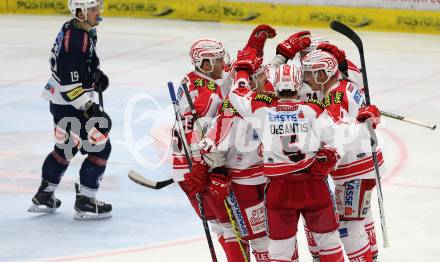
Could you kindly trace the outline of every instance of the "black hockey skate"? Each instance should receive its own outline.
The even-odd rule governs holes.
[[[53,213],[57,210],[56,209],[60,207],[61,203],[61,201],[60,200],[55,198],[54,192],[47,192],[43,191],[50,185],[47,181],[43,179],[37,193],[36,194],[32,199],[33,204],[28,210],[28,212],[37,213]]]
[[[76,197],[75,208],[76,212],[74,218],[80,220],[96,220],[110,218],[112,215],[111,210],[112,212],[112,205],[101,201],[99,201],[94,198],[90,198],[86,196],[79,194],[80,190],[79,185],[75,182]]]

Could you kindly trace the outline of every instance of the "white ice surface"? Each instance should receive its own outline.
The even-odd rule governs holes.
[[[170,171],[170,164],[160,164],[167,151],[166,144],[172,117],[166,82],[170,80],[177,82],[192,68],[187,54],[190,44],[199,37],[208,36],[222,39],[232,55],[244,45],[253,26],[193,22],[106,18],[99,28],[98,52],[101,58],[102,68],[110,77],[111,85],[104,95],[105,108],[112,117],[114,126],[111,134],[113,149],[98,198],[114,204],[114,216],[111,220],[87,222],[73,220],[74,184],[77,179],[82,157],[75,158],[66,174],[56,195],[64,202],[55,215],[36,215],[25,212],[39,184],[43,160],[53,147],[52,121],[47,102],[39,96],[49,76],[48,56],[54,40],[66,17],[26,16],[0,16],[0,261],[41,260],[48,261],[209,261],[209,253],[203,237],[202,227],[182,192],[174,185],[159,191],[145,189],[128,180],[127,173],[132,168],[154,179],[166,179]],[[438,237],[440,233],[440,157],[440,141],[439,132],[384,118],[384,123],[378,133],[385,143],[384,151],[388,171],[384,178],[384,196],[391,247],[380,251],[381,261],[438,261]],[[440,36],[360,32],[364,42],[372,101],[384,110],[398,113],[429,122],[440,122]],[[330,40],[346,50],[349,57],[358,62],[357,53],[349,40],[331,30],[312,30],[326,35]],[[303,28],[279,27],[276,41],[269,41],[266,48],[266,59],[270,58],[278,41]],[[303,261],[310,261],[300,228],[300,252]],[[379,243],[382,243],[378,219],[376,225]],[[217,254],[223,253],[217,245]]]

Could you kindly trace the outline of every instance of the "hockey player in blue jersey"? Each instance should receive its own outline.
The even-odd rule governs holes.
[[[111,145],[108,135],[111,128],[111,119],[95,101],[94,97],[96,93],[101,93],[106,90],[109,84],[109,79],[100,69],[96,48],[97,37],[95,28],[101,20],[102,0],[68,0],[69,8],[74,18],[62,26],[51,52],[50,62],[52,74],[44,90],[43,97],[50,101],[50,111],[53,116],[54,122],[55,144],[54,149],[46,158],[42,167],[42,181],[37,193],[32,199],[33,205],[29,208],[29,212],[40,212],[51,213],[61,206],[61,201],[55,198],[54,193],[60,182],[62,177],[68,166],[71,159],[79,152],[87,156],[82,165],[79,173],[80,183],[75,185],[76,190],[75,213],[74,219],[99,219],[111,217],[112,205],[96,200],[95,196],[98,190],[111,150]]]

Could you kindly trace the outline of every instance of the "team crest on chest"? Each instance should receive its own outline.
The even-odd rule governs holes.
[[[332,104],[341,104],[344,96],[344,92],[332,92],[324,98],[324,107],[328,107]]]
[[[206,87],[207,89],[212,91],[215,92],[217,91],[217,85],[214,81],[210,80],[209,81],[201,78],[194,80],[194,84],[196,88],[201,88]]]

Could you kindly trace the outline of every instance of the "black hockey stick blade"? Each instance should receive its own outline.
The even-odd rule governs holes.
[[[337,21],[333,21],[330,23],[330,27],[334,30],[340,33],[350,39],[356,46],[358,50],[360,57],[361,67],[360,69],[362,73],[363,82],[365,94],[366,104],[370,106],[370,98],[368,85],[368,81],[366,69],[366,65],[365,61],[363,45],[362,41],[358,35],[350,28],[346,25]]]
[[[175,182],[173,179],[170,179],[162,181],[153,181],[141,175],[137,172],[133,170],[130,170],[128,175],[129,179],[138,184],[142,186],[157,190],[165,187]]]
[[[359,50],[359,51],[363,53],[363,45],[362,41],[358,35],[350,28],[346,25],[340,22],[336,21],[332,21],[330,24],[331,29],[340,33],[347,37],[356,45]]]

